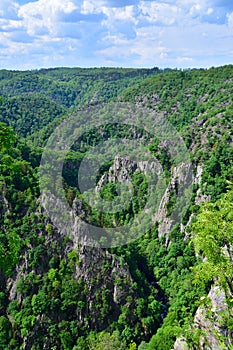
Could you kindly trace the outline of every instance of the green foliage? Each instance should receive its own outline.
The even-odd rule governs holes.
[[[155,350],[153,349],[160,350],[170,350],[174,343],[176,338],[180,335],[180,331],[181,331],[180,327],[173,324],[174,325],[165,326],[162,328],[158,330],[157,334],[153,336],[150,342],[147,347],[147,350]]]
[[[233,181],[233,166],[232,162],[233,156],[233,151],[232,144],[224,137],[221,141],[216,142],[213,146],[213,150],[211,156],[206,159],[204,170],[202,176],[202,185],[204,192],[208,195],[210,195],[212,200],[215,201],[220,197],[222,193],[226,191],[227,185],[227,181]]]
[[[0,122],[0,151],[2,151],[10,148],[13,143],[15,142],[16,138],[15,134],[14,133],[12,128],[6,126],[8,125],[4,124],[6,123]]]
[[[232,305],[233,289],[233,272],[232,268],[233,254],[233,238],[232,234],[233,226],[233,191],[229,190],[223,197],[214,203],[207,203],[203,204],[195,222],[192,226],[193,241],[196,253],[203,256],[204,260],[195,268],[196,274],[196,280],[200,282],[205,281],[210,281],[214,280],[225,290],[228,302]]]
[[[10,125],[20,136],[34,135],[36,137],[35,133],[40,131],[42,128],[46,127],[48,123],[52,122],[56,118],[57,118],[66,113],[66,109],[46,97],[34,93],[29,95],[21,95],[5,99],[4,102],[0,106],[0,112],[1,120],[6,123]]]
[[[5,316],[0,316],[0,348],[3,349],[9,349],[8,345],[9,345],[11,337],[12,337],[11,323],[10,322]]]
[[[127,350],[126,343],[122,341],[118,338],[116,331],[112,334],[106,333],[107,332],[102,332],[98,334],[96,338],[93,337],[93,340],[90,336],[89,339],[89,349],[92,350],[109,350],[107,349],[116,350]]]

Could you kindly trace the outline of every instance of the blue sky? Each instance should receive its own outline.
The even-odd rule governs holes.
[[[32,69],[44,67],[70,66],[89,67],[97,66],[134,67],[207,67],[233,63],[233,0],[159,0],[155,1],[145,0],[38,0],[31,1],[23,0],[1,0],[0,7],[0,68],[15,69]]]

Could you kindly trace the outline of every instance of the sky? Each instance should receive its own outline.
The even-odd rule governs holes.
[[[17,69],[21,70],[63,66],[70,67],[167,67],[178,68],[218,66],[233,63],[233,0],[156,0],[67,0],[0,0],[0,69]]]

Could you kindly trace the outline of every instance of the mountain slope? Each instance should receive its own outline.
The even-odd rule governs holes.
[[[200,255],[205,259],[205,252],[196,253],[193,239],[195,223],[201,220],[204,211],[200,208],[201,202],[208,200],[218,206],[233,179],[232,119],[233,115],[233,65],[205,70],[170,71],[134,69],[94,69],[66,68],[24,72],[0,71],[0,121],[10,125],[15,131],[0,122],[1,157],[0,164],[0,231],[0,349],[110,349],[170,350],[178,337],[184,336],[190,347],[203,349],[192,327],[197,309],[207,295],[216,276],[206,278]],[[58,231],[39,202],[38,169],[43,146],[56,125],[75,109],[113,99],[146,107],[157,112],[162,112],[183,138],[192,161],[194,178],[190,205],[181,223],[169,230],[159,231],[161,222],[155,221],[147,233],[130,244],[114,248],[90,248]],[[137,129],[130,133],[125,126],[108,125],[88,133],[67,154],[63,170],[64,189],[72,212],[100,225],[104,223],[124,224],[136,217],[145,204],[147,196],[147,182],[137,163],[126,161],[119,155],[114,159],[105,163],[98,176],[97,187],[104,199],[111,200],[117,195],[114,178],[122,181],[123,175],[128,174],[135,192],[125,211],[105,216],[90,209],[83,199],[76,183],[79,165],[88,150],[98,143],[100,139],[121,138],[130,135],[135,140],[143,142],[148,138],[148,148],[158,160],[165,172],[167,184],[172,183],[161,207],[160,221],[168,222],[176,201],[175,185],[180,183],[183,175],[176,170],[165,144]],[[228,296],[229,308],[225,330],[231,330],[231,301]],[[233,243],[220,240],[215,242],[220,251],[224,245]],[[233,342],[231,331],[226,332],[230,346]],[[202,283],[196,283],[198,271]],[[219,215],[219,229],[224,222]],[[222,264],[223,271],[229,265]],[[231,226],[231,216],[227,222]],[[230,287],[233,281],[229,280]]]

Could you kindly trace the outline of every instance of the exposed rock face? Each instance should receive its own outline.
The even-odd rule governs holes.
[[[115,156],[113,165],[110,168],[108,173],[104,174],[99,181],[95,190],[99,191],[106,183],[118,181],[122,183],[129,183],[131,180],[131,175],[139,171],[145,174],[149,172],[155,173],[159,176],[161,175],[162,171],[161,167],[158,162],[138,161],[128,159],[130,158]]]
[[[158,231],[159,237],[166,235],[166,241],[169,242],[169,234],[171,230],[176,223],[181,224],[181,220],[187,209],[191,198],[192,184],[200,182],[202,167],[198,167],[196,176],[194,179],[191,162],[184,162],[171,169],[171,176],[170,183],[162,190],[160,203],[157,206],[157,211],[152,215],[151,220],[158,223]],[[163,170],[158,161],[139,161],[120,156],[116,156],[112,165],[106,173],[102,175],[95,189],[97,193],[108,183],[112,183],[119,182],[124,184],[128,184],[132,181],[132,176],[138,172],[145,174],[153,174],[155,181],[163,176]],[[87,228],[82,223],[82,219],[85,219],[85,212],[82,207],[82,201],[76,198],[73,203],[73,207],[72,212],[70,209],[63,224],[62,216],[68,209],[56,198],[52,199],[50,197],[48,202],[53,203],[50,211],[52,222],[59,212],[58,223],[59,231],[65,235],[70,226],[72,230],[68,236],[73,236],[74,243],[94,246],[93,242],[90,242],[90,235]],[[173,199],[175,202],[174,208],[170,208],[170,213],[168,213],[168,208],[169,204]],[[199,194],[198,202],[205,200]],[[46,203],[46,198],[42,198],[42,202]]]
[[[86,247],[82,246],[79,252],[80,263],[76,266],[75,273],[75,279],[82,279],[88,290],[87,293],[86,300],[88,307],[81,311],[77,311],[77,317],[80,321],[81,325],[85,318],[89,317],[88,326],[92,329],[100,330],[106,328],[110,321],[107,315],[111,314],[112,318],[116,320],[120,313],[120,307],[126,303],[126,300],[129,295],[135,296],[132,290],[133,281],[126,265],[120,266],[119,258],[116,257],[101,249]],[[96,310],[96,294],[100,295],[104,294],[109,303],[107,305],[108,311],[105,316],[100,317],[100,310]],[[133,305],[128,305],[129,307],[133,307]]]
[[[183,206],[177,210],[172,217],[167,215],[167,205],[171,197],[172,192],[178,200],[185,194],[185,190],[192,184],[194,180],[192,172],[192,165],[189,163],[181,163],[180,165],[172,169],[171,180],[163,195],[156,214],[152,218],[153,221],[159,223],[158,230],[160,237],[166,234],[168,239],[169,232],[177,219],[179,224],[180,222],[178,215],[179,210],[184,210]],[[138,161],[139,162],[117,156],[114,160],[113,164],[110,168],[108,173],[104,174],[99,181],[96,190],[99,191],[106,183],[118,181],[124,183],[129,183],[131,180],[131,175],[137,172],[141,172],[145,174],[149,172],[155,174],[159,177],[161,177],[163,171],[161,166],[158,162]],[[181,206],[185,204],[181,202]]]
[[[3,217],[5,213],[9,212],[9,204],[7,200],[4,195],[0,192],[0,213],[1,217]]]
[[[159,222],[158,231],[160,237],[166,234],[167,240],[169,239],[169,234],[173,226],[177,222],[179,225],[180,223],[179,211],[183,211],[184,209],[181,204],[186,205],[186,203],[180,203],[179,207],[179,201],[181,197],[185,195],[185,191],[193,182],[192,167],[190,163],[181,163],[179,166],[175,167],[172,171],[170,184],[168,186],[165,192],[159,207],[157,214],[153,219]],[[174,211],[172,216],[167,216],[167,205],[171,197],[172,192],[176,196],[176,200],[178,204],[177,208]],[[187,199],[187,203],[190,201]]]
[[[3,218],[5,214],[9,212],[9,204],[3,193],[0,192],[0,217]],[[9,282],[7,279],[6,275],[0,269],[0,284],[3,290],[4,290]],[[0,230],[5,231],[4,226],[3,228],[0,222]]]
[[[194,320],[193,329],[199,329],[204,334],[199,338],[199,343],[196,349],[201,350],[213,350],[228,349],[227,339],[224,343],[220,343],[220,339],[223,335],[226,340],[229,331],[221,325],[221,316],[224,312],[228,312],[227,307],[225,300],[225,296],[224,292],[217,287],[213,285],[210,290],[208,297],[210,301],[210,306],[206,307],[199,307],[195,315]],[[174,350],[186,350],[190,349],[184,338],[178,338],[174,345]],[[202,194],[200,189],[198,189],[195,200],[195,204],[200,204],[210,200],[210,196]],[[201,177],[203,169],[203,165],[198,165],[196,170],[196,175],[194,180],[194,184],[201,184]],[[189,226],[193,215],[191,215],[187,224]],[[181,229],[185,231],[185,226]],[[212,316],[206,316],[211,313]]]
[[[203,307],[199,307],[194,318],[193,331],[197,330],[197,329],[201,330],[201,335],[196,349],[201,350],[212,350],[229,349],[230,343],[228,343],[228,337],[232,335],[230,331],[224,326],[224,316],[231,317],[225,299],[225,295],[223,291],[215,285],[211,287],[208,297],[210,301],[210,305]],[[178,338],[174,345],[174,350],[183,350],[194,349],[189,347],[184,338]],[[233,309],[231,313],[232,315]]]
[[[178,338],[175,343],[174,346],[175,347],[171,350],[187,350],[189,349],[187,344],[185,340],[186,339],[180,338]]]
[[[200,184],[201,182],[201,177],[203,170],[203,166],[199,164],[196,169],[196,175],[194,181],[195,184]]]
[[[25,248],[13,276],[7,278],[0,273],[0,282],[6,284],[6,291],[8,295],[9,301],[17,300],[21,304],[25,296],[21,294],[16,285],[20,279],[24,280],[30,273],[34,275],[44,275],[50,270],[49,261],[52,256],[56,256],[59,261],[66,260],[69,254],[75,251],[78,257],[73,274],[74,279],[82,284],[85,289],[85,307],[76,309],[73,316],[77,321],[77,326],[98,331],[105,329],[111,322],[117,319],[121,311],[121,307],[126,304],[129,309],[135,308],[135,303],[136,295],[133,288],[133,282],[127,266],[124,262],[120,262],[120,258],[109,253],[104,248],[85,246],[91,238],[82,234],[82,243],[78,239],[77,235],[66,237],[65,226],[63,231],[58,231],[54,226],[50,235],[45,228],[49,225],[52,227],[50,219],[45,219],[43,227],[38,234],[43,240],[43,246],[44,250],[39,263],[36,267],[29,264],[30,258],[30,250],[36,248],[31,246]],[[44,335],[47,329],[47,324],[42,315],[36,322],[32,334],[43,328]],[[29,335],[23,339],[23,349],[31,349],[33,344],[33,337]],[[73,211],[82,214],[82,207],[79,201],[75,200],[73,207]],[[55,319],[60,317],[59,312],[54,315],[49,315]],[[45,344],[45,349],[50,349],[52,344]],[[77,234],[82,228],[77,225]],[[62,209],[57,200],[58,210]],[[131,296],[131,302],[126,301]],[[102,303],[105,305],[103,310]],[[33,292],[37,294],[38,290]]]
[[[210,291],[208,295],[211,303],[211,307],[199,307],[196,313],[194,320],[194,326],[204,331],[205,335],[201,336],[199,345],[201,349],[220,350],[225,345],[225,349],[228,349],[228,343],[227,339],[228,331],[224,326],[223,321],[223,314],[227,313],[229,318],[230,317],[227,305],[225,301],[225,293],[216,286],[212,286]],[[225,340],[224,342],[219,340],[224,336]],[[211,313],[211,316],[207,317],[207,313]]]
[[[198,205],[203,202],[209,201],[211,199],[210,196],[208,196],[204,194],[201,193],[201,189],[198,189],[197,194],[196,192],[195,204],[199,204]],[[194,184],[199,184],[200,186],[202,173],[203,171],[203,166],[198,164],[196,174],[194,182]]]

